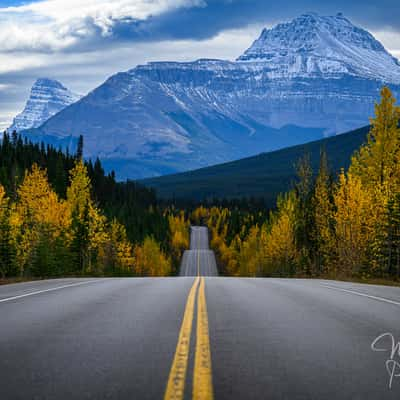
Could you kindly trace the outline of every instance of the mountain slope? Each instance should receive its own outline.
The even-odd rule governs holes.
[[[335,172],[348,167],[351,156],[365,140],[370,127],[365,127],[351,132],[320,140],[272,152],[260,154],[256,156],[224,164],[178,174],[143,180],[142,183],[155,189],[161,198],[170,198],[200,201],[204,199],[223,198],[263,197],[269,206],[274,207],[277,195],[287,191],[295,179],[295,166],[298,160],[306,154],[310,155],[311,164],[315,172],[318,170],[320,152],[322,148],[326,149],[331,170]]]
[[[307,14],[263,32],[259,38],[237,61],[228,61],[203,59],[193,62],[157,62],[139,66],[127,72],[116,74],[81,100],[51,118],[39,128],[24,132],[32,138],[55,140],[72,143],[71,136],[85,135],[85,156],[90,157],[100,156],[105,166],[115,169],[119,178],[137,178],[187,170],[224,162],[309,141],[344,132],[366,125],[382,85],[389,85],[397,97],[400,93],[400,65],[371,34],[355,26],[341,15],[330,17]]]
[[[288,23],[282,23],[271,29],[265,29],[261,35],[245,53],[239,57],[237,61],[261,62],[270,69],[269,74],[271,78],[285,78],[335,75],[346,74],[366,78],[396,83],[400,83],[400,66],[399,61],[388,53],[380,42],[375,39],[370,33],[354,25],[341,14],[334,16],[320,16],[314,13],[308,13],[301,16]]]
[[[11,131],[15,130],[20,131],[26,129],[39,127],[51,117],[68,106],[79,100],[80,96],[72,92],[63,86],[60,82],[46,78],[39,78],[34,84],[31,89],[30,95],[23,111],[15,117],[12,124],[8,130]]]

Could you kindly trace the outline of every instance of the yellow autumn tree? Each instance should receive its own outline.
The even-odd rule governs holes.
[[[387,198],[399,189],[400,185],[400,132],[399,126],[400,114],[400,107],[395,105],[396,101],[388,87],[384,87],[381,92],[381,101],[375,105],[375,117],[370,119],[371,125],[371,129],[368,135],[367,141],[353,157],[349,171],[352,175],[359,176],[364,186],[378,189],[384,193]]]
[[[391,260],[385,261],[387,255],[393,251],[392,247],[393,243],[392,236],[393,227],[391,223],[392,217],[391,206],[400,192],[400,131],[399,127],[400,113],[400,107],[395,105],[396,101],[389,88],[384,87],[381,92],[381,101],[375,105],[375,117],[371,119],[371,128],[367,141],[353,157],[349,170],[349,174],[360,179],[365,195],[373,205],[372,207],[373,212],[370,216],[368,222],[368,230],[374,232],[369,234],[369,244],[368,265],[372,274],[383,273],[385,268],[384,264],[388,264],[386,269],[391,270]]]
[[[146,237],[142,245],[139,245],[135,247],[134,255],[135,259],[135,271],[137,275],[142,276],[167,276],[171,274],[171,263],[170,259],[166,257],[164,253],[161,251],[159,243],[155,239],[151,237]]]
[[[243,242],[242,240],[238,259],[240,275],[254,277],[263,275],[264,266],[262,254],[262,249],[260,245],[260,228],[256,225],[251,227],[249,233]]]
[[[3,205],[6,200],[6,193],[3,185],[0,184],[0,206],[4,206]]]
[[[336,274],[350,276],[358,273],[367,266],[371,250],[371,246],[375,239],[375,233],[376,221],[379,216],[374,199],[374,195],[364,187],[360,178],[351,173],[345,174],[343,170],[340,175],[337,189],[334,199],[336,208],[335,219],[336,246],[337,256]]]
[[[271,216],[270,228],[268,237],[265,241],[266,272],[267,276],[273,274],[286,275],[294,274],[295,265],[298,255],[295,239],[295,220],[296,198],[294,192],[289,192],[286,196],[281,196],[278,200],[278,209],[276,213]]]
[[[122,225],[114,218],[109,225],[108,230],[108,235],[107,239],[99,249],[98,261],[101,265],[104,272],[112,275],[121,274],[133,274],[134,270],[134,265],[133,248],[127,237],[125,226]]]
[[[87,169],[82,160],[76,162],[74,168],[70,172],[70,184],[67,190],[67,199],[71,210],[76,211],[81,215],[82,215],[87,204],[92,203],[91,198],[91,184]]]
[[[70,215],[69,210],[65,202],[58,199],[57,195],[50,186],[47,179],[47,173],[34,164],[31,171],[26,171],[24,179],[17,192],[17,201],[15,213],[12,217],[12,223],[18,232],[19,241],[18,239],[17,256],[19,265],[24,268],[32,264],[35,259],[35,251],[41,239],[45,236],[50,243],[67,230],[70,224]]]
[[[82,160],[78,160],[70,173],[70,184],[67,190],[67,201],[72,217],[72,243],[73,251],[76,257],[76,261],[79,265],[82,272],[96,272],[100,273],[104,272],[104,265],[98,261],[98,256],[101,256],[101,248],[107,246],[109,236],[106,227],[107,219],[101,213],[95,205],[91,198],[91,184],[87,169]],[[92,271],[95,266],[102,267],[97,271]]]
[[[169,228],[171,236],[171,244],[173,255],[174,260],[180,260],[183,251],[189,248],[189,221],[186,221],[185,216],[183,212],[178,215],[170,215],[168,219],[169,224]]]
[[[209,215],[209,211],[206,207],[202,206],[198,207],[192,212],[191,218],[194,223],[198,225],[200,225],[207,220]]]
[[[226,271],[227,275],[234,276],[240,276],[240,269],[239,258],[241,246],[241,239],[239,235],[235,235],[230,244],[227,248],[225,252],[222,249],[221,254],[222,252],[221,259],[222,263],[226,266]]]
[[[45,224],[49,226],[55,235],[59,233],[61,229],[66,229],[70,223],[70,215],[67,207],[64,201],[60,201],[57,195],[48,183],[47,174],[46,170],[42,170],[35,163],[32,167],[31,172],[26,172],[24,180],[18,190],[18,211],[22,218],[34,224]]]

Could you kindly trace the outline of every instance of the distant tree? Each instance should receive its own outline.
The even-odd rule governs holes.
[[[80,135],[78,139],[76,155],[76,159],[78,160],[82,160],[83,156],[83,135]]]
[[[161,251],[159,243],[155,239],[151,237],[146,237],[142,245],[136,246],[135,251],[135,269],[137,274],[143,276],[167,276],[171,274],[171,263],[170,259],[166,257],[164,253]]]

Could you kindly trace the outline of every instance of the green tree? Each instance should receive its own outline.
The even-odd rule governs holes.
[[[83,137],[81,134],[78,139],[77,145],[76,158],[79,162],[80,161],[83,159]]]
[[[295,238],[296,245],[299,251],[299,262],[302,264],[298,266],[304,274],[312,275],[312,260],[311,262],[313,247],[313,227],[314,223],[313,218],[313,205],[312,201],[313,191],[313,171],[310,162],[310,154],[305,154],[299,161],[297,165],[297,171],[298,181],[295,186],[296,201],[295,202],[295,220],[293,221],[295,230]]]
[[[335,252],[334,239],[334,209],[332,193],[332,183],[330,177],[326,152],[325,150],[321,150],[319,173],[316,180],[313,199],[314,224],[313,229],[313,239],[315,250],[315,272],[318,276],[324,273],[329,273],[329,267]]]
[[[10,217],[9,200],[5,196],[5,192],[4,188],[0,184],[0,277],[4,278],[17,275],[18,271],[16,263],[16,255],[15,244],[10,223]]]

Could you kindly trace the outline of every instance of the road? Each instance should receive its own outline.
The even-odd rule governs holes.
[[[391,390],[385,363],[390,357],[391,344],[388,336],[376,343],[375,348],[388,351],[373,352],[370,345],[381,333],[392,333],[396,342],[400,340],[400,288],[356,284],[321,280],[228,278],[211,276],[195,277],[162,278],[62,279],[0,286],[0,399],[192,399],[398,399],[400,395],[400,377],[394,375]],[[207,240],[199,239],[199,273],[209,273],[203,251],[207,251]],[[398,347],[394,349],[393,359],[399,361]],[[197,251],[192,232],[192,251]],[[400,375],[400,367],[394,373]]]
[[[190,250],[185,251],[182,258],[180,272],[180,276],[195,276],[199,275],[204,276],[217,276],[218,274],[216,261],[214,252],[209,249],[208,229],[205,227],[191,227],[190,242]]]

